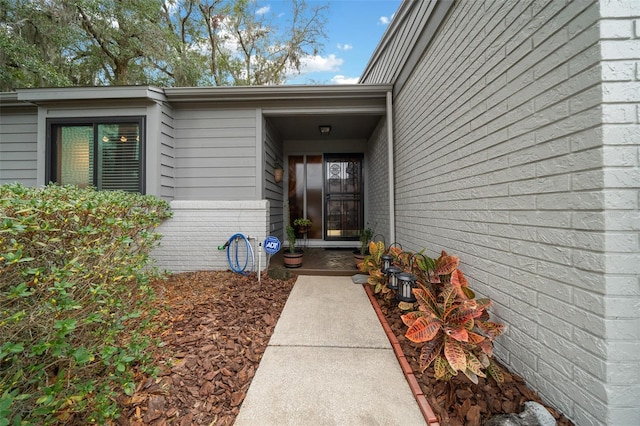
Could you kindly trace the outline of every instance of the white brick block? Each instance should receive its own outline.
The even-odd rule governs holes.
[[[570,177],[566,175],[546,176],[539,176],[537,178],[533,179],[517,181],[510,184],[509,189],[510,194],[514,195],[529,194],[537,194],[549,192],[558,192],[569,191],[570,187]]]
[[[605,82],[603,85],[603,102],[608,103],[623,103],[628,102],[635,103],[640,102],[640,85],[636,82]]]
[[[604,216],[606,219],[607,229],[610,231],[640,231],[640,211],[611,210],[604,212]]]
[[[574,212],[571,218],[571,222],[574,228],[580,230],[605,230],[605,215],[608,213],[594,212]]]
[[[638,145],[638,136],[640,133],[640,125],[603,125],[603,140],[606,145]]]
[[[595,398],[600,401],[605,401],[607,397],[607,392],[604,383],[596,378],[588,372],[576,367],[574,370],[574,376],[575,384],[586,391]]]
[[[536,208],[544,210],[568,210],[572,209],[579,210],[596,210],[602,208],[604,195],[600,192],[574,192],[572,193],[567,193],[541,194],[536,197]]]
[[[544,402],[555,408],[570,419],[574,416],[574,402],[571,397],[573,393],[573,387],[576,386],[567,381],[559,381],[557,380],[549,381],[539,376],[535,383],[527,383],[540,394],[543,401]]]
[[[640,3],[634,0],[608,0],[600,2],[600,11],[602,18],[627,18],[640,16]]]
[[[640,407],[637,406],[632,408],[617,408],[610,413],[608,419],[610,425],[636,425],[640,424]],[[639,398],[637,389],[634,394],[637,401]]]
[[[605,320],[606,329],[608,330],[608,336],[610,339],[634,341],[639,341],[640,337],[640,320],[636,318],[632,319],[625,319]]]
[[[604,181],[605,186],[609,188],[638,188],[640,185],[640,168],[609,168],[605,170]]]
[[[578,307],[584,309],[597,315],[604,316],[605,310],[603,299],[603,295],[598,293],[589,292],[582,289],[573,289],[573,303]]]
[[[609,275],[605,282],[606,286],[605,289],[608,295],[613,296],[640,296],[640,278],[633,276],[623,276]]]
[[[572,340],[574,337],[574,331],[575,327],[567,322],[561,319],[549,314],[539,315],[538,321],[541,326],[553,331],[558,334],[562,337],[568,340]],[[559,356],[556,353],[553,358],[543,357],[543,359],[555,359]],[[573,367],[564,367],[570,370],[566,373],[570,376],[571,374],[570,369]],[[574,364],[570,363],[569,365],[571,366]]]
[[[622,167],[626,166],[635,167],[640,166],[638,155],[638,148],[634,146],[603,146],[603,165],[613,167],[617,166]]]
[[[634,61],[608,61],[601,64],[602,77],[603,81],[630,81],[634,79],[636,64]]]
[[[608,396],[610,400],[615,401],[614,404],[615,407],[627,408],[637,408],[638,397],[640,396],[640,384],[636,384],[638,385],[632,387],[624,386],[607,386],[606,388]]]
[[[596,398],[586,390],[576,384],[571,396],[575,403],[574,410],[574,415],[573,419],[577,425],[583,425],[587,426],[591,425],[608,426],[605,420],[608,409],[604,402]]]
[[[605,257],[607,270],[616,274],[621,274],[640,275],[640,257],[637,252],[635,253],[623,253],[607,254]]]
[[[538,302],[540,309],[550,315],[553,315],[570,323],[579,328],[588,329],[592,331],[597,336],[605,336],[605,326],[603,320],[595,315],[589,313],[569,304],[550,298],[545,295],[540,295]]]
[[[594,189],[601,189],[604,184],[604,172],[600,169],[583,172],[571,173],[571,187],[574,191]]]
[[[622,233],[608,233],[606,241],[606,248],[608,252],[629,253],[637,253],[640,245],[638,239],[638,234]]]
[[[635,362],[621,362],[617,363],[607,363],[606,372],[607,370],[607,380],[610,385],[618,385],[627,384],[631,385],[636,383],[640,383],[640,369],[639,371]]]
[[[510,220],[512,224],[545,227],[569,228],[571,223],[571,214],[568,212],[555,212],[533,211],[513,211],[510,215]]]
[[[582,269],[589,271],[600,272],[605,272],[605,260],[602,253],[576,249],[572,253],[572,260],[571,264],[576,267]]]
[[[603,39],[628,39],[633,37],[633,22],[628,20],[618,20],[604,19],[600,21],[600,34]]]
[[[632,104],[603,104],[602,107],[603,119],[603,123],[612,124],[631,124],[636,123],[637,117],[636,106]]]
[[[627,362],[631,361],[640,362],[640,341],[617,341],[613,340],[608,343],[609,351],[609,357],[606,361],[613,362],[619,361],[622,362]]]
[[[614,297],[608,296],[604,298],[605,312],[607,316],[613,318],[617,317],[624,318],[640,318],[640,298],[638,297]]]

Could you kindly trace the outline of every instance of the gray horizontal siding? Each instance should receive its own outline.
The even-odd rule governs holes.
[[[265,143],[263,148],[265,152],[264,156],[265,170],[265,189],[264,193],[265,199],[269,200],[270,208],[270,229],[271,235],[275,235],[284,240],[284,213],[283,209],[284,189],[284,182],[276,183],[274,176],[274,165],[277,160],[282,167],[284,165],[283,148],[283,144],[280,138],[268,120],[265,120]]]
[[[161,110],[160,168],[160,195],[166,199],[173,199],[175,196],[175,172],[176,164],[175,160],[174,137],[175,133],[173,111],[167,104],[163,104]]]
[[[222,110],[208,109],[183,109],[175,111],[174,119],[175,187],[175,198],[181,200],[232,200],[255,199],[257,186],[256,169],[256,114],[255,109]]]
[[[37,109],[16,109],[15,111],[4,110],[0,116],[0,184],[19,182],[27,186],[36,186],[37,182]]]

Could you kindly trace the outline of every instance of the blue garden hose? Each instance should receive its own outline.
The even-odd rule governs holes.
[[[238,233],[231,236],[225,245],[227,249],[227,256],[229,265],[231,270],[236,273],[247,275],[255,268],[255,259],[252,246],[247,236],[241,233]],[[244,263],[245,264],[241,265],[239,253],[240,241],[244,241],[246,248]],[[247,270],[250,259],[251,261],[251,268]]]

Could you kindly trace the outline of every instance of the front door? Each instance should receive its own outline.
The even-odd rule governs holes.
[[[362,154],[342,154],[336,155],[325,155],[325,240],[357,240],[361,229],[363,220],[362,179]]]
[[[296,218],[305,217],[311,219],[313,224],[304,237],[311,239],[322,239],[328,241],[347,241],[358,240],[363,221],[362,154],[315,154],[313,155],[290,155],[288,163],[288,211],[291,224]]]

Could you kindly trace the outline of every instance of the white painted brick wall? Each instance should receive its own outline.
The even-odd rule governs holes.
[[[157,231],[163,235],[160,246],[152,254],[158,267],[175,272],[206,270],[229,270],[227,251],[219,251],[217,247],[224,244],[233,234],[242,233],[257,240],[251,240],[256,257],[256,271],[258,259],[257,242],[263,242],[268,234],[269,202],[265,200],[227,201],[197,201],[175,200],[170,203],[173,217],[161,225]],[[266,261],[264,252],[262,252],[261,264],[264,271]],[[240,259],[244,264],[244,255]]]
[[[607,293],[604,302],[604,314],[607,332],[606,349],[611,355],[608,361],[607,378],[603,389],[610,402],[610,424],[640,424],[640,378],[637,372],[640,361],[640,259],[640,76],[640,2],[629,0],[625,1],[604,1],[600,3],[603,95],[603,141],[604,173],[603,178],[605,214],[605,245],[607,253],[603,259],[607,282],[612,291]]]
[[[640,424],[640,378],[636,368],[640,359],[640,223],[638,190],[640,179],[640,0],[572,1],[548,0],[456,2],[416,69],[394,101],[396,205],[398,241],[411,250],[426,248],[433,257],[444,249],[461,257],[463,271],[470,277],[473,288],[495,301],[492,313],[510,329],[496,344],[498,356],[546,400],[579,425]]]

